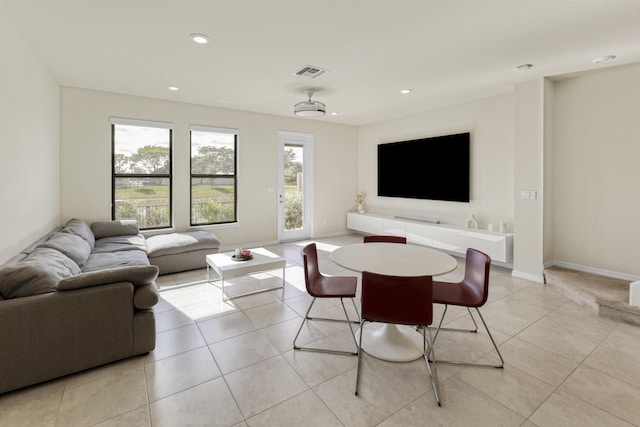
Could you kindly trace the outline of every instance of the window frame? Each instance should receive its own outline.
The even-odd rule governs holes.
[[[229,224],[233,224],[238,222],[238,145],[239,133],[237,129],[224,128],[195,125],[191,125],[189,131],[189,151],[190,155],[189,170],[190,175],[189,182],[189,223],[191,227],[202,227]],[[194,223],[193,212],[193,178],[224,178],[233,180],[234,194],[233,192],[234,204],[234,208],[233,219],[228,221],[201,223]],[[192,136],[194,131],[199,132],[204,132],[228,134],[233,135],[234,139],[233,147],[234,153],[234,174],[193,174],[193,141]]]
[[[168,212],[169,220],[168,225],[159,227],[140,227],[140,231],[164,230],[173,228],[173,124],[165,122],[117,118],[110,118],[111,136],[111,173],[112,177],[111,188],[111,216],[112,220],[116,220],[116,182],[118,178],[139,178],[144,179],[153,178],[168,179],[169,183],[168,185],[169,197],[168,203],[169,213]],[[116,145],[115,136],[116,125],[146,127],[150,128],[167,129],[169,132],[169,162],[168,173],[157,174],[117,173],[115,165],[115,149]]]

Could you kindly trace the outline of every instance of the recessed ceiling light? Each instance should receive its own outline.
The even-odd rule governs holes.
[[[171,91],[177,91],[180,89],[176,86],[168,86],[167,89]]]
[[[610,62],[616,58],[616,56],[614,55],[606,55],[608,56],[604,56],[598,57],[593,59],[592,62],[598,64]]]
[[[403,94],[407,94],[411,93],[412,90],[410,89],[404,89],[400,90],[400,93]]]
[[[192,33],[191,35],[190,33],[190,38],[196,43],[201,44],[205,44],[209,42],[209,37],[203,34],[197,33]]]
[[[514,67],[514,70],[519,72],[531,70],[534,66],[533,64],[524,64]]]
[[[329,113],[334,116],[336,116],[340,113],[336,111]]]

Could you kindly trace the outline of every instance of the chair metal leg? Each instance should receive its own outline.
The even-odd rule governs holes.
[[[358,345],[351,324],[353,323],[360,324],[357,322],[350,320],[342,298],[340,298],[341,303],[346,319],[347,320],[339,319],[308,317],[311,309],[316,300],[316,297],[314,297],[307,310],[293,342],[293,349],[297,350],[328,353],[346,355],[358,355]],[[309,347],[299,347],[296,343],[300,333],[304,325],[308,320],[315,320],[347,323],[355,345],[356,345],[356,352],[324,349]],[[354,306],[355,308],[355,302],[353,302]]]
[[[356,313],[358,317],[358,321],[353,323],[361,324],[361,318],[360,313],[355,303],[355,299],[353,298],[351,298],[352,304]]]
[[[445,304],[445,309],[443,313],[443,315],[441,319],[439,330],[443,331],[464,332],[473,333],[477,333],[478,329],[478,327],[474,317],[469,307],[466,307],[467,310],[471,319],[472,320],[474,325],[474,329],[467,329],[453,328],[441,327],[444,316],[445,315],[448,308],[448,305]]]
[[[422,328],[423,342],[423,355],[432,384],[435,399],[438,406],[441,406],[439,383],[436,366],[435,357],[435,353],[433,347],[433,339],[430,331],[426,326]],[[355,395],[358,396],[362,354],[362,338],[364,334],[362,333],[365,324],[365,320],[361,320],[360,333],[358,345],[358,359],[356,369],[356,376]],[[429,350],[427,353],[427,339],[425,329],[427,329],[429,333],[428,343],[429,345]],[[430,364],[429,354],[433,359],[433,369]]]
[[[433,346],[434,340],[432,339],[431,330],[426,327],[422,327],[423,341],[423,352],[426,365],[430,375],[435,399],[438,406],[441,406],[440,394],[439,389],[439,382],[437,374],[435,353]],[[429,352],[426,351],[426,346],[427,340],[426,336],[425,329],[427,329],[429,334]],[[429,364],[429,354],[431,357],[433,365],[433,370]]]
[[[360,324],[360,316],[354,301],[352,297],[351,299],[355,310],[358,317],[358,321],[350,320],[346,312],[343,301],[343,298],[340,298],[341,303],[344,311],[345,311],[346,320],[340,319],[327,318],[313,317],[308,317],[308,314],[311,308],[307,311],[307,315],[305,318],[308,320],[321,321],[325,321],[338,322],[343,323]],[[312,305],[315,301],[315,296],[312,302]]]
[[[342,297],[341,299],[341,303],[343,310],[344,313],[348,323],[349,329],[353,339],[354,343],[356,346],[356,352],[359,353],[359,349],[358,344],[356,340],[354,331],[353,330],[352,323],[355,323],[360,324],[360,316],[355,305],[355,301],[351,298],[353,304],[355,309],[356,309],[356,313],[358,316],[358,322],[350,321],[349,318],[347,311],[345,306],[344,305]]]
[[[500,365],[487,365],[487,366],[501,369],[504,368],[504,361],[502,356],[491,333],[490,332],[488,327],[485,321],[478,308],[476,308],[476,310],[488,334],[499,357],[501,362]]]
[[[476,311],[480,318],[499,357],[501,361],[499,365],[455,361],[439,360],[439,362],[452,364],[467,365],[472,366],[487,367],[491,367],[500,369],[504,368],[504,361],[502,356],[495,341],[492,336],[488,327],[479,309],[480,308],[475,307]],[[455,329],[449,328],[441,328],[443,321],[447,311],[448,305],[445,305],[445,309],[441,318],[433,340],[434,344],[440,330],[445,330],[463,332],[477,332],[477,325],[468,307],[467,308],[476,327],[476,331]]]
[[[358,391],[360,372],[361,361],[362,347],[362,337],[364,334],[362,333],[364,326],[365,321],[363,319],[360,324],[360,330],[358,348],[358,359],[356,369],[356,378],[355,393],[356,397],[358,395]]]

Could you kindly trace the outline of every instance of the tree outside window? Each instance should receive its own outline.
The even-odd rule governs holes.
[[[237,206],[236,202],[237,194],[236,158],[237,142],[237,132],[233,130],[199,127],[193,126],[191,130],[191,225],[202,225],[235,222],[237,218]]]
[[[133,219],[137,220],[141,229],[171,228],[171,161],[172,131],[169,124],[161,123],[143,122],[121,119],[112,119],[113,170],[112,201],[112,219],[117,220]]]
[[[302,228],[303,224],[303,173],[302,175],[303,164],[301,159],[303,150],[302,146],[290,144],[287,144],[284,151],[284,224],[285,230],[297,230]]]

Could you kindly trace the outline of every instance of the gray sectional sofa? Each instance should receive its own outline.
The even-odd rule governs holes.
[[[158,275],[158,267],[149,263],[145,238],[139,232],[137,223],[133,221],[111,221],[88,224],[79,220],[71,220],[64,226],[39,240],[0,267],[0,394],[13,390],[132,356],[151,352],[155,346],[155,322],[152,308],[158,301],[158,292],[155,281]]]

